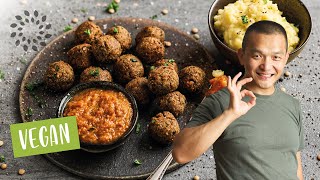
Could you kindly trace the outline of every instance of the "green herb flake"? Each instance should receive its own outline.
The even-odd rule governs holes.
[[[168,66],[168,63],[165,63],[164,66]]]
[[[3,154],[2,156],[1,154],[0,159],[0,163],[4,163],[6,160]]]
[[[157,121],[153,119],[152,119],[151,123],[155,123]]]
[[[174,63],[176,61],[173,59],[169,59],[168,62],[170,63]]]
[[[139,62],[135,59],[131,58],[130,60],[133,62]]]
[[[140,131],[141,129],[141,124],[139,123],[137,123],[136,127],[136,131],[135,131],[137,135]]]
[[[151,66],[150,69],[150,70],[154,70],[155,68],[155,66]]]
[[[99,75],[99,69],[94,69],[96,70],[90,70],[89,73],[90,75],[95,77]]]
[[[20,62],[25,65],[27,65],[27,60],[24,58],[20,58]]]
[[[25,89],[29,91],[29,92],[33,92],[39,85],[39,83],[27,83],[25,87]]]
[[[263,0],[265,5],[266,3],[267,5],[268,0]]]
[[[91,30],[89,29],[87,29],[83,32],[86,33],[89,37],[91,33]]]
[[[152,15],[154,16],[150,17],[152,20],[157,19],[159,17],[156,15]]]
[[[66,25],[63,31],[65,32],[69,31],[73,29],[72,26],[68,25],[67,27]]]
[[[84,13],[88,12],[87,11],[87,9],[85,8],[81,8],[80,11]]]
[[[241,16],[242,22],[243,24],[247,24],[248,23],[248,19],[246,15],[242,15],[244,16]]]
[[[60,69],[61,68],[57,65],[55,65],[55,71],[59,71]]]
[[[141,165],[142,163],[137,159],[135,159],[134,162],[135,165]]]
[[[33,115],[33,109],[29,107],[27,110],[26,115],[27,116],[29,117]]]
[[[117,27],[114,27],[113,29],[113,33],[116,34],[119,32]]]
[[[3,73],[1,69],[0,71],[0,78],[2,81],[5,77],[4,71]]]
[[[113,1],[107,6],[106,11],[109,11],[109,9],[114,9],[115,11],[116,12],[117,12],[119,8],[119,4],[114,1]]]

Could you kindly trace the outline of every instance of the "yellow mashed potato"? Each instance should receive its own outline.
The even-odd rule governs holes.
[[[285,29],[287,33],[288,39],[288,49],[290,53],[298,45],[299,41],[298,32],[300,30],[291,23],[287,22],[286,18],[281,16],[282,12],[278,8],[277,4],[273,4],[271,0],[239,0],[234,3],[231,3],[224,7],[224,9],[219,9],[218,14],[214,16],[214,27],[219,36],[223,38],[225,43],[234,50],[238,50],[242,46],[242,42],[246,29],[253,23],[257,21],[264,20],[269,20],[274,21],[282,25]]]

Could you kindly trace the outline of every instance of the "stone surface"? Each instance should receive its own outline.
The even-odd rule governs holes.
[[[21,122],[18,103],[18,96],[21,80],[28,65],[37,53],[29,44],[26,52],[21,45],[14,45],[19,38],[22,43],[22,39],[25,35],[26,39],[22,44],[27,44],[27,39],[31,40],[30,44],[35,45],[34,49],[41,50],[43,46],[31,43],[35,36],[34,32],[39,33],[39,28],[31,26],[26,22],[21,36],[10,37],[11,33],[16,32],[10,25],[17,22],[16,15],[25,16],[24,11],[32,12],[37,9],[40,19],[39,24],[49,28],[41,36],[46,44],[62,33],[67,24],[75,28],[77,24],[71,24],[70,19],[77,17],[80,23],[87,20],[89,16],[94,16],[99,19],[125,16],[147,18],[157,15],[156,20],[170,24],[187,33],[194,27],[198,27],[200,37],[199,42],[207,48],[211,55],[215,55],[217,61],[220,65],[223,59],[218,53],[211,40],[207,23],[207,14],[212,1],[203,0],[195,2],[191,0],[177,1],[173,3],[169,0],[148,1],[144,0],[126,1],[121,1],[119,11],[111,15],[105,11],[106,1],[98,0],[86,0],[82,1],[74,0],[41,1],[36,0],[3,1],[0,10],[0,21],[2,25],[0,31],[0,69],[6,77],[0,82],[0,139],[6,142],[0,149],[0,153],[6,157],[7,169],[0,171],[0,179],[69,179],[82,179],[77,176],[60,169],[42,156],[34,156],[19,158],[13,158],[9,124]],[[320,99],[319,91],[320,87],[320,61],[320,21],[316,19],[320,14],[320,6],[317,0],[303,0],[310,13],[313,20],[313,28],[311,36],[305,48],[299,56],[286,67],[285,71],[290,71],[292,76],[284,78],[278,85],[285,88],[287,93],[292,95],[301,101],[303,113],[306,145],[302,153],[303,172],[305,179],[320,179],[320,165],[316,157],[320,150],[320,123],[319,119],[320,113],[319,109]],[[212,151],[210,148],[204,155],[175,171],[165,175],[163,179],[167,180],[184,179],[192,179],[196,174],[202,179],[215,179],[215,168]],[[22,177],[17,174],[19,168],[25,169],[27,173]],[[164,16],[160,13],[165,7],[170,13]],[[229,68],[228,64],[221,67]],[[41,19],[45,15],[45,22]],[[46,33],[52,36],[45,37]]]

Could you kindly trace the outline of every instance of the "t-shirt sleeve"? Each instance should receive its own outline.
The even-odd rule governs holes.
[[[191,120],[187,123],[186,127],[188,128],[198,126],[206,123],[210,121],[219,115],[223,112],[223,108],[221,103],[219,100],[220,97],[221,99],[220,93],[216,93],[204,99],[195,110],[192,115],[192,116]]]

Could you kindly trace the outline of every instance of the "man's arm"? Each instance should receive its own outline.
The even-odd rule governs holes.
[[[232,79],[228,76],[228,90],[230,93],[230,101],[229,108],[220,115],[208,122],[202,125],[196,127],[188,128],[183,129],[174,139],[173,148],[172,154],[175,161],[181,164],[186,163],[196,158],[206,151],[220,136],[227,127],[236,119],[244,114],[255,105],[256,98],[252,92],[247,90],[242,90],[241,92],[241,87],[245,84],[252,81],[252,78],[247,78],[243,79],[238,82],[237,81],[241,74],[239,73]],[[242,98],[246,96],[251,97],[251,101],[247,102],[242,101]]]
[[[301,154],[299,150],[296,154],[298,166],[297,171],[297,175],[299,179],[300,180],[304,180],[302,168]]]

